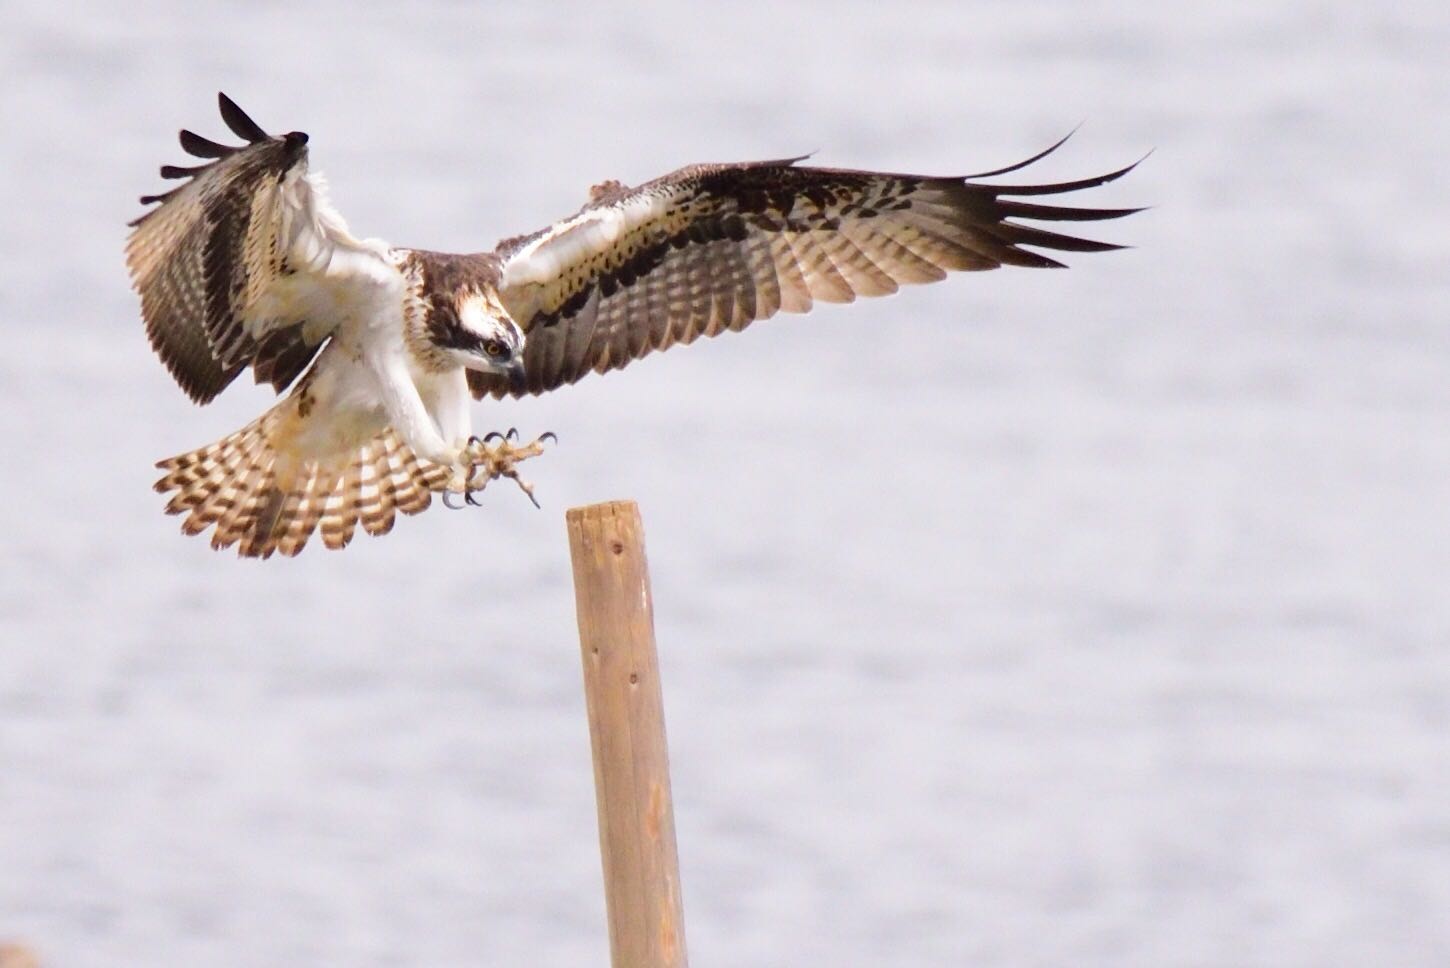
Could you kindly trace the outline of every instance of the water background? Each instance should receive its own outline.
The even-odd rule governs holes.
[[[643,506],[656,594],[690,947],[699,966],[1438,966],[1450,964],[1450,133],[1450,8],[1436,3],[733,3],[729,5],[181,4],[8,1],[0,14],[0,335],[0,938],[25,939],[49,967],[603,965],[606,955],[592,785],[562,513],[568,506],[630,496]],[[1156,207],[1098,233],[1136,250],[1074,257],[1070,272],[1002,271],[766,323],[534,401],[476,406],[482,426],[558,432],[562,445],[530,469],[545,511],[500,488],[482,513],[432,511],[340,553],[250,564],[180,536],[150,488],[156,459],[212,440],[250,419],[270,397],[243,381],[208,409],[190,406],[148,350],[121,257],[124,234],[182,125],[218,137],[218,88],[273,130],[304,129],[353,229],[406,245],[474,251],[573,211],[596,180],[638,182],[688,162],[818,153],[819,163],[939,173],[983,170],[1018,160],[1085,121],[1074,140],[1034,173],[1047,180],[1093,174],[1157,151],[1135,174],[1081,201]]]

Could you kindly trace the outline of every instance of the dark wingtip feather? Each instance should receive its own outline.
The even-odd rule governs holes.
[[[1008,245],[999,252],[994,253],[994,257],[1004,265],[1029,268],[1043,268],[1058,269],[1067,268],[1066,264],[1055,259],[1037,252]]]
[[[163,165],[160,169],[160,174],[163,179],[175,179],[191,177],[198,174],[210,166],[204,165],[186,167],[171,165]]]
[[[1149,156],[1150,152],[1135,162],[1117,170],[1103,175],[1073,181],[1038,185],[983,185],[978,187],[989,189],[999,196],[1022,196],[1067,193],[1100,186],[1119,179],[1131,172]]]
[[[814,156],[819,150],[818,148],[804,154],[771,160],[760,164],[788,167],[793,166],[800,162],[808,160]]]
[[[962,176],[963,180],[997,176],[1023,169],[1052,154],[1065,144],[1082,126],[1081,121],[1064,136],[1044,150],[1024,160],[999,169]]]
[[[1120,208],[1087,208],[1045,205],[1009,200],[999,201],[999,208],[1004,216],[1050,221],[1096,221],[1116,219],[1147,210],[1148,207]]]
[[[267,139],[269,135],[233,101],[225,93],[219,92],[218,97],[220,112],[225,123],[232,132],[250,143],[256,143]]]
[[[171,189],[173,190],[158,194],[141,196],[139,200],[141,204],[146,205],[158,202],[163,202],[172,196],[178,189]]]
[[[195,157],[210,159],[222,158],[234,153],[239,149],[220,144],[196,134],[190,130],[182,129],[179,133],[179,140],[183,150]]]
[[[1081,238],[1035,228],[1011,222],[1002,222],[986,230],[999,239],[1014,245],[1025,245],[1062,251],[1085,252],[1102,252],[1122,249],[1122,245]]]
[[[178,188],[160,194],[140,196],[139,201],[143,206],[160,202],[163,203],[180,189]],[[126,224],[130,228],[137,228],[150,217],[161,209],[149,209]]]

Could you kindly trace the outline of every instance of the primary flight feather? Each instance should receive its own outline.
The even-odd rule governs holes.
[[[328,548],[344,547],[360,526],[371,535],[388,532],[398,510],[411,515],[429,506],[433,492],[472,494],[495,477],[518,479],[516,463],[542,452],[543,438],[521,447],[512,438],[471,433],[470,397],[536,394],[624,365],[653,351],[743,327],[779,312],[806,312],[815,301],[846,302],[944,278],[948,271],[1062,265],[1035,250],[1104,251],[1120,247],[1026,225],[1017,220],[1068,222],[1118,218],[1138,209],[1076,208],[1027,200],[1104,185],[1132,169],[1058,184],[1000,185],[971,181],[1017,171],[1056,149],[1062,142],[1019,164],[977,175],[948,178],[804,167],[799,159],[688,167],[631,189],[610,181],[595,187],[582,210],[534,234],[507,239],[489,253],[445,254],[356,238],[328,202],[321,175],[309,173],[306,134],[269,135],[225,95],[218,96],[223,121],[245,144],[234,148],[182,130],[181,146],[204,162],[193,167],[162,166],[162,177],[186,180],[179,188],[141,201],[160,204],[132,223],[127,259],[152,346],[183,389],[198,403],[208,403],[245,369],[287,395],[253,423],[206,447],[162,461],[158,491],[173,493],[166,511],[186,515],[182,528],[192,535],[213,527],[213,547],[236,546],[243,556],[295,555],[318,530]]]

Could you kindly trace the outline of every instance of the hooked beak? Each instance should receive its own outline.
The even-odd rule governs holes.
[[[510,392],[521,394],[527,391],[527,373],[524,361],[521,356],[517,356],[509,364],[505,372],[509,385]]]

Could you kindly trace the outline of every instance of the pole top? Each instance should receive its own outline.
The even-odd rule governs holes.
[[[566,513],[566,519],[571,525],[580,524],[586,521],[597,521],[610,518],[630,518],[639,519],[639,510],[637,502],[627,499],[621,499],[570,508]]]

